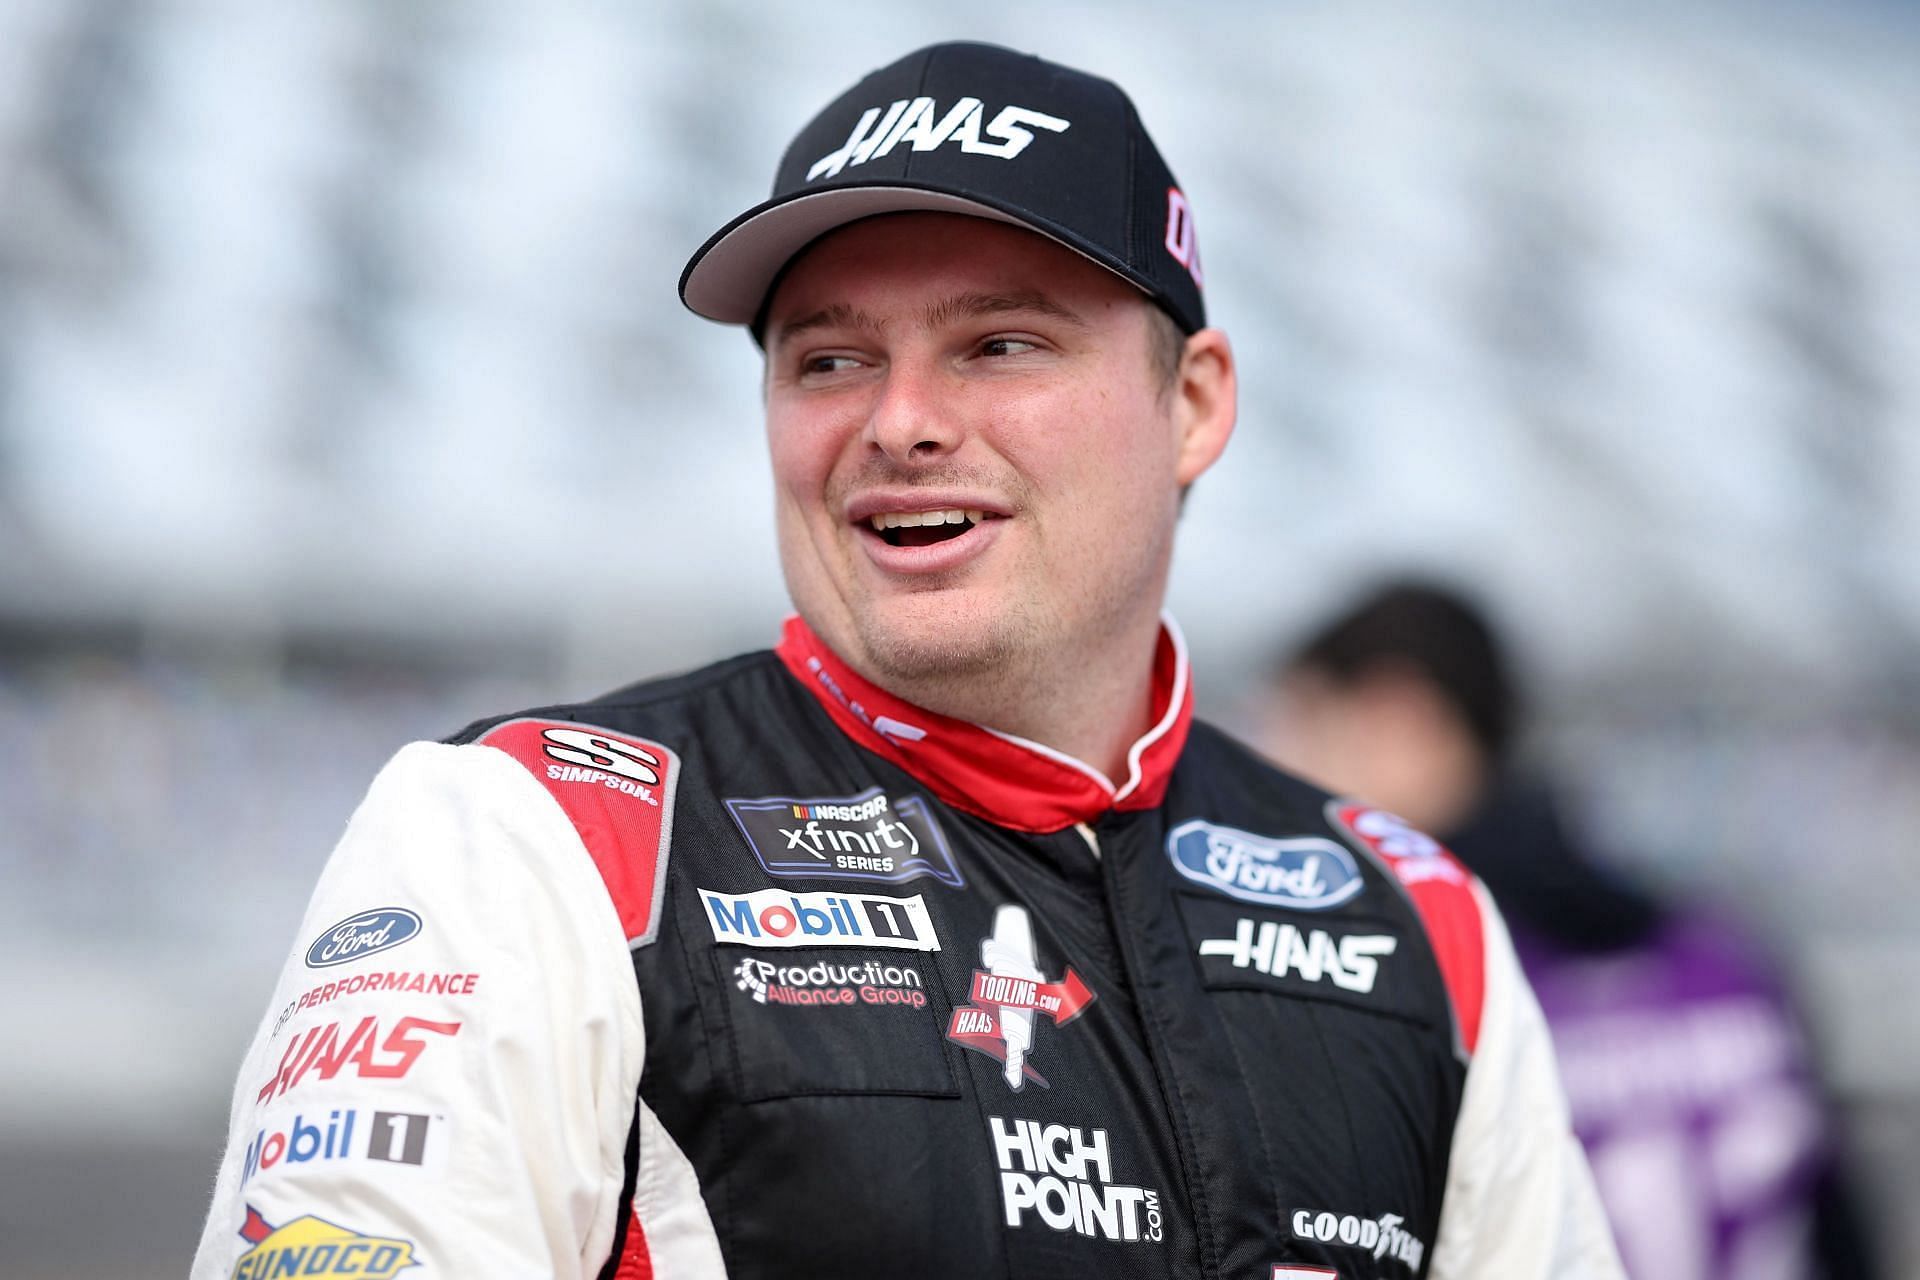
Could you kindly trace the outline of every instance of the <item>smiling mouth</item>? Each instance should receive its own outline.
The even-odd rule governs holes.
[[[986,520],[998,517],[978,509],[943,509],[918,512],[891,512],[876,514],[868,518],[867,522],[875,533],[891,547],[922,547],[958,538]]]

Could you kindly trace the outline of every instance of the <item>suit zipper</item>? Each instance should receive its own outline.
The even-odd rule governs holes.
[[[1120,896],[1122,889],[1118,868],[1102,858],[1097,834],[1084,822],[1076,826],[1101,865],[1109,926],[1116,942],[1116,954],[1139,1009],[1149,1060],[1153,1067],[1185,1181],[1201,1275],[1211,1280],[1219,1276],[1220,1253],[1206,1200],[1186,1109],[1180,1097],[1165,1036],[1161,1033],[1153,1002],[1158,998],[1146,983],[1121,911]]]

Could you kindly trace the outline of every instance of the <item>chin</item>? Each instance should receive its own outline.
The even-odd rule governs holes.
[[[952,601],[903,602],[905,606],[867,612],[853,620],[860,643],[874,669],[873,674],[883,681],[929,684],[1006,672],[1029,656],[1039,630],[1034,619],[1022,609],[994,609]]]

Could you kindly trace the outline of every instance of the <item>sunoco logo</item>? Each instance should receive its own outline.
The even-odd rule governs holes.
[[[1077,1127],[989,1116],[990,1133],[1000,1174],[1005,1226],[1020,1228],[1031,1214],[1050,1229],[1114,1241],[1162,1241],[1164,1232],[1159,1192],[1140,1186],[1114,1184],[1106,1130]]]
[[[925,875],[957,888],[965,886],[953,855],[925,800],[917,795],[891,799],[878,787],[851,797],[819,799],[779,797],[726,800],[727,808],[764,869],[771,875],[794,878],[832,878],[899,883]]]
[[[310,1215],[298,1217],[275,1228],[255,1209],[248,1205],[245,1222],[239,1233],[251,1247],[238,1258],[230,1280],[269,1280],[273,1277],[325,1277],[337,1280],[390,1280],[404,1269],[417,1265],[411,1241],[363,1234]]]
[[[1244,901],[1309,910],[1327,909],[1349,901],[1360,893],[1365,884],[1352,855],[1329,840],[1313,837],[1281,839],[1260,836],[1196,819],[1176,827],[1168,836],[1168,853],[1176,869],[1189,879]]]
[[[1402,1227],[1403,1217],[1395,1214],[1382,1214],[1376,1220],[1303,1209],[1292,1214],[1292,1229],[1297,1238],[1350,1246],[1370,1251],[1374,1258],[1391,1257],[1418,1272],[1424,1254],[1425,1244]]]
[[[818,962],[809,966],[783,965],[748,957],[735,967],[736,987],[756,1002],[801,1006],[868,1005],[895,1005],[925,1008],[927,1003],[922,975],[914,968],[879,963],[845,964]]]

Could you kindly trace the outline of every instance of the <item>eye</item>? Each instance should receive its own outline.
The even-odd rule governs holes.
[[[989,357],[1002,357],[1018,355],[1031,351],[1038,350],[1038,344],[1022,338],[1009,336],[996,336],[987,339],[981,343],[980,354]]]
[[[858,362],[853,356],[831,353],[816,353],[804,357],[800,363],[800,371],[803,376],[829,375],[857,367]]]

